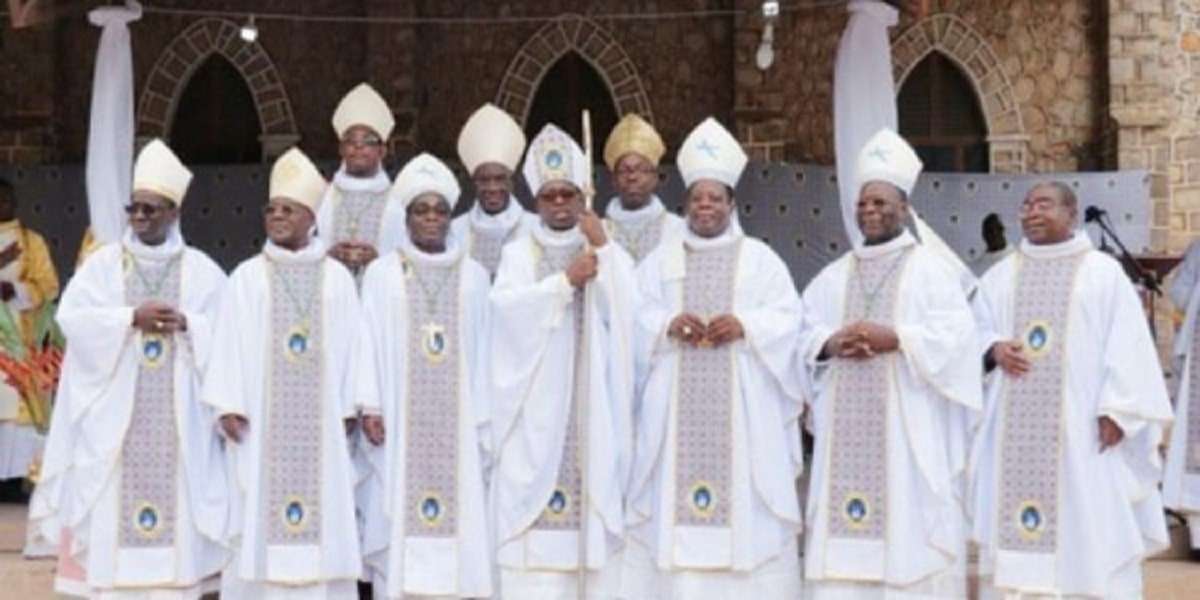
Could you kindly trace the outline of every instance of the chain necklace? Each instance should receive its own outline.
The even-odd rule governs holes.
[[[312,310],[314,299],[310,297],[307,302],[302,302],[296,293],[288,278],[284,275],[278,267],[273,268],[273,275],[280,284],[298,322],[306,326],[309,322]]]
[[[425,308],[425,316],[431,318],[434,314],[438,303],[447,284],[450,280],[454,272],[453,265],[443,268],[433,267],[430,271],[442,271],[442,276],[436,281],[436,287],[431,287],[414,262],[406,258],[406,262],[422,292]]]
[[[148,278],[142,269],[137,258],[126,251],[126,256],[129,261],[135,274],[141,282],[148,298],[160,298],[159,293],[170,276],[182,257],[182,253],[171,258],[166,264],[161,275],[156,279],[152,281]]]
[[[373,207],[375,200],[370,194],[363,192],[356,192],[354,193],[347,193],[339,205],[343,207],[347,218],[347,223],[348,234],[351,240],[357,239],[359,224],[366,212]],[[360,200],[357,210],[353,209],[351,200]]]
[[[856,268],[857,272],[855,277],[860,294],[864,297],[864,318],[870,318],[873,314],[874,304],[878,296],[908,253],[909,251],[905,250],[898,253],[889,265],[883,276],[877,281],[869,292],[864,283],[864,277],[861,269],[857,268],[861,261],[856,261]]]

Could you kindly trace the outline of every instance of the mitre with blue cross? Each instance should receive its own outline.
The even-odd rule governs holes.
[[[689,133],[679,150],[676,161],[686,187],[690,187],[696,182],[702,179],[710,179],[724,184],[734,189],[749,159],[738,140],[714,118],[709,117]]]
[[[578,144],[565,132],[553,124],[547,124],[531,142],[527,151],[523,170],[523,174],[530,189],[536,196],[547,183],[560,181],[572,184],[581,190],[585,189],[588,172],[585,154]]]
[[[364,126],[372,130],[384,141],[388,139],[395,127],[395,120],[391,110],[384,98],[368,84],[361,83],[344,96],[335,110],[332,120],[332,125],[339,138],[344,137],[349,129],[355,126]]]
[[[159,139],[153,139],[141,150],[136,160],[134,167],[132,190],[152,193],[169,199],[177,206],[181,205],[193,175],[166,144]]]
[[[277,159],[272,168],[269,186],[269,198],[284,198],[306,206],[315,214],[317,213],[327,186],[327,182],[309,158],[297,148],[293,147]]]
[[[392,188],[392,199],[405,208],[417,197],[427,193],[435,193],[444,198],[452,208],[458,204],[461,190],[456,175],[440,160],[429,153],[423,153],[408,161],[397,175]]]
[[[874,134],[859,153],[855,174],[856,189],[861,192],[862,187],[871,181],[882,181],[893,185],[903,191],[906,195],[910,195],[923,168],[923,164],[911,146],[891,128],[884,128]]]

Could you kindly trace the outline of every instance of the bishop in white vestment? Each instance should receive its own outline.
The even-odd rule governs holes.
[[[659,182],[658,165],[666,149],[662,139],[652,125],[635,113],[630,113],[624,116],[609,135],[604,150],[604,159],[618,194],[608,202],[605,211],[605,225],[610,235],[638,264],[661,243],[682,236],[686,228],[682,218],[668,211],[656,192]]]
[[[60,578],[58,591],[87,598],[131,598],[196,599],[216,584],[213,578],[228,559],[221,542],[228,501],[224,467],[210,412],[200,404],[201,375],[213,352],[211,329],[226,274],[205,254],[185,244],[178,228],[179,211],[192,175],[163,142],[154,139],[140,153],[135,164],[128,228],[120,242],[101,247],[87,258],[66,288],[56,317],[68,341],[42,473],[30,509],[30,526],[52,543],[63,543],[61,560],[81,566],[86,574],[79,580]]]
[[[270,201],[263,215],[268,239],[262,253],[241,263],[233,273],[222,301],[214,337],[214,355],[206,374],[204,400],[220,417],[236,492],[227,536],[236,553],[222,579],[222,598],[289,599],[353,599],[362,565],[355,518],[354,481],[345,421],[353,421],[360,410],[368,413],[362,426],[369,432],[380,431],[370,340],[363,324],[354,280],[344,266],[326,255],[324,246],[309,234],[326,183],[309,160],[294,148],[278,159],[271,172]]]
[[[795,482],[803,466],[797,427],[803,404],[803,370],[794,362],[801,322],[801,302],[786,265],[766,244],[743,234],[731,221],[738,204],[731,193],[748,159],[736,139],[711,118],[692,131],[680,150],[678,162],[687,188],[687,233],[664,241],[640,265],[637,271],[641,300],[637,321],[638,353],[646,355],[650,375],[637,410],[635,459],[627,509],[630,534],[622,583],[624,598],[671,600],[725,599],[743,596],[760,600],[794,600],[801,597],[801,576],[797,540],[802,524]]]
[[[1183,515],[1189,528],[1191,548],[1200,551],[1200,381],[1192,381],[1200,375],[1200,337],[1197,333],[1200,308],[1200,242],[1193,242],[1186,252],[1183,262],[1175,269],[1169,291],[1172,302],[1185,316],[1175,336],[1173,354],[1176,375],[1179,385],[1175,399],[1176,424],[1171,430],[1163,484],[1163,493],[1165,505]]]
[[[504,245],[530,232],[539,222],[538,216],[525,210],[512,192],[514,174],[525,150],[526,140],[521,127],[507,112],[487,102],[472,114],[460,132],[457,145],[459,157],[470,174],[475,190],[475,201],[469,210],[454,219],[451,228],[451,234],[465,250],[468,255],[486,269],[491,277],[495,277]],[[453,204],[458,199],[448,199]]]
[[[505,246],[491,297],[493,311],[491,340],[493,421],[498,457],[490,492],[501,579],[500,594],[504,599],[553,600],[575,596],[579,587],[578,572],[585,571],[588,598],[616,598],[621,566],[618,554],[624,534],[623,494],[630,463],[630,406],[633,389],[631,338],[635,294],[632,259],[605,236],[600,219],[584,207],[583,192],[588,177],[585,154],[567,134],[549,124],[530,145],[524,168],[525,177],[535,191],[542,223],[532,233]]]
[[[806,343],[800,358],[813,371],[815,391],[811,412],[815,446],[806,516],[805,586],[807,596],[816,600],[965,598],[966,527],[964,499],[967,434],[963,412],[980,410],[982,389],[974,319],[955,271],[934,249],[918,242],[903,226],[909,208],[907,198],[922,167],[914,152],[897,134],[885,128],[864,145],[855,171],[860,192],[855,214],[865,242],[822,270],[803,292]]]
[[[492,596],[492,546],[486,518],[484,470],[490,459],[488,372],[488,273],[448,234],[452,209],[460,194],[457,179],[447,166],[430,154],[422,154],[411,160],[397,175],[395,197],[406,206],[409,233],[400,250],[383,255],[368,268],[362,290],[365,319],[373,341],[375,367],[386,434],[385,445],[364,448],[373,468],[370,486],[375,497],[368,505],[363,551],[375,582],[374,598],[486,598]]]
[[[386,101],[369,84],[363,83],[355,87],[341,100],[332,118],[333,128],[339,140],[339,152],[342,162],[327,188],[317,214],[318,235],[327,247],[330,255],[344,264],[359,279],[369,263],[378,255],[392,251],[400,244],[405,233],[403,209],[389,195],[391,184],[382,162],[387,152],[387,143],[396,122]]]
[[[1141,598],[1143,559],[1169,545],[1159,486],[1163,472],[1158,447],[1172,416],[1158,357],[1140,301],[1122,267],[1107,254],[1096,251],[1084,233],[1077,230],[1077,200],[1069,185],[1052,182],[1035,185],[1024,199],[1020,215],[1024,238],[1016,252],[992,268],[981,283],[993,313],[993,328],[985,333],[988,394],[987,412],[972,452],[973,532],[980,545],[981,598]]]

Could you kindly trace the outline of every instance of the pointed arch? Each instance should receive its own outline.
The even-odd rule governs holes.
[[[264,160],[277,155],[300,139],[289,97],[279,73],[269,55],[259,43],[242,41],[239,36],[239,24],[226,19],[202,18],[189,25],[163,50],[147,78],[139,99],[137,113],[137,130],[139,137],[169,137],[179,101],[193,73],[213,54],[218,54],[229,61],[244,79],[251,92],[257,112],[262,135]]]
[[[986,40],[966,22],[954,14],[938,13],[918,22],[895,38],[892,43],[893,71],[897,93],[913,69],[929,54],[936,51],[950,59],[966,76],[973,86],[987,124],[992,172],[1025,172],[1028,138],[1013,87],[994,50]]]
[[[593,67],[607,85],[619,118],[629,113],[636,113],[653,123],[653,110],[636,66],[612,34],[591,20],[577,14],[564,14],[544,26],[515,54],[502,79],[494,101],[496,105],[511,113],[524,128],[535,95],[542,80],[551,67],[565,54],[572,51],[577,53]]]

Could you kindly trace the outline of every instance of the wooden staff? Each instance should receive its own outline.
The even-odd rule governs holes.
[[[578,498],[580,519],[577,556],[577,600],[586,600],[587,580],[587,555],[589,523],[589,508],[588,495],[589,479],[588,464],[590,453],[589,419],[590,415],[590,360],[576,362],[581,365],[581,373],[575,373],[576,377],[587,375],[583,392],[577,399],[579,438],[577,454],[580,471],[580,493]],[[591,124],[589,111],[585,109],[582,113],[582,127],[585,158],[585,177],[583,190],[585,211],[591,211],[595,191],[593,181],[593,158]],[[585,359],[590,359],[590,328],[589,309],[591,305],[592,285],[586,285],[584,291],[582,316],[584,320],[582,328],[582,340],[579,347]],[[592,253],[593,249],[588,247],[587,252]]]

